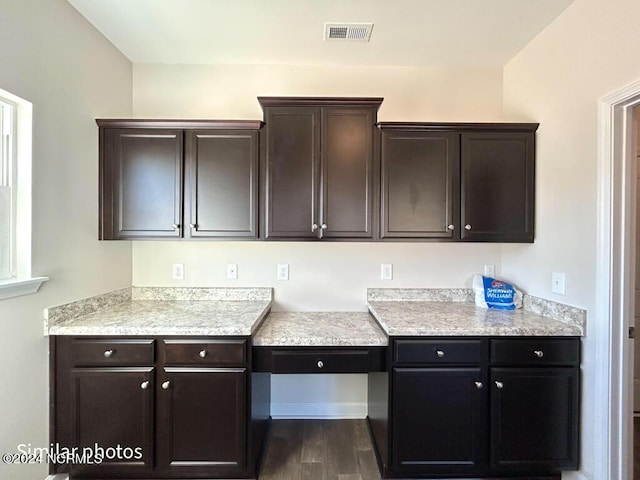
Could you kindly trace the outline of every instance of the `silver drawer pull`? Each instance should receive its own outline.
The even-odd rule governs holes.
[[[452,224],[449,224],[447,227],[448,230],[453,231],[455,228],[456,227]]]
[[[544,352],[540,350],[534,350],[534,352],[533,352],[538,358],[542,358],[544,356]]]
[[[315,223],[313,223],[311,228],[312,232],[313,232],[317,231],[318,227],[319,226]]]
[[[439,358],[443,358],[445,356],[445,352],[442,350],[436,350],[436,354]]]
[[[468,231],[472,229],[472,226],[470,224],[466,224],[464,227],[466,231],[467,230]]]
[[[199,357],[201,358],[205,358],[207,354],[207,351],[203,349],[199,353]]]
[[[109,349],[104,352],[104,357],[109,358],[111,358],[115,352],[114,351],[113,349]]]
[[[504,385],[503,383],[499,381],[495,381],[495,384],[498,389],[503,389]]]
[[[173,224],[172,227],[173,225],[173,229],[179,229],[180,225],[178,224]]]
[[[149,385],[149,381],[144,381],[140,384],[140,388],[144,390],[146,390],[147,389]]]
[[[477,382],[476,380],[475,385],[477,389],[482,389],[483,387],[483,383],[478,381]]]
[[[317,363],[317,367],[321,369],[322,368],[324,367],[324,364],[322,360],[319,360]]]
[[[166,390],[168,389],[170,385],[170,381],[166,381],[164,382],[163,382],[161,386],[162,388],[162,389]]]

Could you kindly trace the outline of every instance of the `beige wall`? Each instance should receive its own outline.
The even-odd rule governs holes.
[[[595,317],[596,229],[597,185],[597,104],[599,99],[640,79],[640,68],[637,61],[637,53],[640,49],[640,30],[636,27],[640,14],[640,2],[629,0],[606,2],[599,0],[580,0],[575,2],[506,66],[504,74],[504,100],[505,116],[510,119],[539,121],[541,126],[537,140],[536,241],[532,248],[514,245],[504,247],[502,259],[503,272],[532,294],[588,308],[587,335],[583,345],[583,410],[582,471],[589,478],[593,478],[595,461],[605,450],[605,436],[595,429],[600,412],[593,412],[596,381],[594,363],[596,357],[594,333],[597,323],[604,320]],[[558,296],[550,292],[552,271],[566,272],[567,296]]]
[[[129,243],[97,243],[97,131],[94,118],[101,116],[129,116],[131,112],[131,64],[100,35],[65,0],[2,0],[0,12],[0,87],[33,103],[33,274],[51,276],[37,294],[0,301],[0,386],[0,452],[15,452],[19,443],[31,443],[35,447],[48,447],[48,341],[43,335],[43,308],[48,306],[130,285],[131,279],[131,248]],[[0,465],[0,479],[29,480],[46,478],[46,464],[26,465]]]
[[[500,273],[500,245],[459,245],[430,243],[394,244],[351,243],[207,242],[135,242],[133,248],[133,285],[240,285],[271,286],[275,288],[275,310],[301,311],[364,310],[366,287],[457,287],[465,285],[474,273],[480,273],[485,263],[494,264]],[[379,120],[396,121],[495,121],[502,117],[502,70],[498,68],[420,68],[262,65],[184,66],[136,64],[134,68],[133,109],[136,117],[217,118],[262,119],[262,113],[256,96],[380,96],[385,98],[379,113]],[[336,376],[304,379],[274,377],[272,384],[272,412],[277,415],[298,414],[339,415],[345,412],[359,412],[361,416],[366,414],[366,381],[356,380],[347,384]],[[180,283],[171,280],[171,263],[185,263],[186,280]],[[394,281],[380,281],[380,263],[394,263]],[[276,281],[277,263],[290,263],[290,281]],[[226,263],[238,263],[238,281],[227,281]]]

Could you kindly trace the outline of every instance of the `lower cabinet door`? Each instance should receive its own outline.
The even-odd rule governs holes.
[[[152,469],[154,457],[153,445],[154,435],[154,420],[153,401],[154,391],[153,368],[110,367],[108,368],[76,368],[71,371],[71,415],[73,444],[76,448],[71,459],[70,470],[73,478],[91,477],[116,478],[112,475],[138,476]]]
[[[491,458],[492,468],[511,472],[524,471],[529,473],[538,472],[544,473],[567,469],[578,469],[578,445],[579,377],[578,368],[546,367],[548,368],[491,368]]]
[[[194,476],[236,474],[244,469],[246,464],[247,373],[245,368],[165,368],[162,377],[158,381],[157,395],[158,425],[158,469],[172,475]]]
[[[481,368],[394,368],[392,380],[393,399],[392,426],[392,467],[395,474],[472,474],[486,467],[488,459],[487,406],[486,375]]]

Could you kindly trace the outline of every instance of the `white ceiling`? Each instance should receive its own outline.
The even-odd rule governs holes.
[[[502,66],[564,10],[574,0],[67,0],[134,63],[207,64],[327,64],[429,66]],[[370,43],[323,41],[324,22],[374,22]]]

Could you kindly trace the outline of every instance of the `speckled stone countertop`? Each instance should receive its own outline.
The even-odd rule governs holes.
[[[380,329],[371,315],[365,312],[271,312],[254,337],[252,345],[259,346],[386,346],[388,342],[387,338]]]
[[[137,290],[133,286],[133,291],[122,290],[72,303],[45,309],[45,334],[52,335],[158,335],[243,336],[252,335],[268,313],[271,307],[272,289],[239,288],[199,289],[146,288]]]
[[[584,332],[585,310],[534,297],[524,298],[524,308],[512,311],[505,311],[478,307],[471,301],[474,295],[465,289],[446,290],[442,289],[368,289],[367,296],[369,310],[388,336],[582,336]]]

